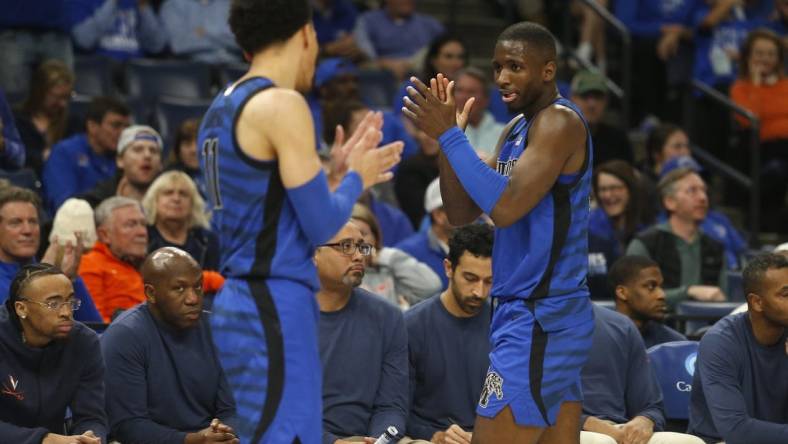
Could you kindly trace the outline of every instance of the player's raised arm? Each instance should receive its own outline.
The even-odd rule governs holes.
[[[353,205],[364,189],[391,178],[388,170],[399,162],[402,144],[396,143],[376,149],[381,137],[378,118],[374,116],[369,117],[353,137],[347,141],[342,149],[347,151],[347,171],[335,193],[330,193],[326,176],[322,169],[315,147],[314,132],[311,116],[306,102],[298,92],[286,89],[275,89],[266,94],[257,94],[244,108],[236,128],[240,145],[245,151],[255,146],[263,158],[276,157],[281,179],[300,222],[313,245],[319,245],[334,235],[349,218]]]

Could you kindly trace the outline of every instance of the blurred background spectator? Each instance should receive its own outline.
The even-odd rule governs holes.
[[[242,58],[240,47],[235,43],[234,37],[229,28],[228,21],[230,0],[167,0],[162,5],[160,13],[169,44],[170,51],[177,57],[214,64],[224,63],[241,62]]]

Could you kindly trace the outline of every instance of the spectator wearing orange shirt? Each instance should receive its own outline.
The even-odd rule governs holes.
[[[92,250],[83,256],[79,269],[79,273],[93,297],[97,308],[106,322],[119,310],[131,308],[145,300],[143,281],[138,269],[147,255],[148,237],[146,220],[139,202],[127,197],[116,196],[105,200],[96,208],[95,215],[98,239]]]
[[[761,161],[762,165],[761,176],[761,189],[769,189],[769,193],[763,194],[762,202],[765,213],[763,220],[765,229],[772,231],[785,229],[780,222],[782,215],[774,212],[784,211],[785,195],[788,184],[788,80],[784,72],[785,49],[779,36],[767,29],[758,29],[749,34],[744,45],[740,69],[740,75],[731,88],[731,97],[733,101],[754,113],[760,120]],[[741,124],[746,127],[749,123],[739,118]]]

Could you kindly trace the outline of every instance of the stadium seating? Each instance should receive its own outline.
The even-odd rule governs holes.
[[[75,58],[74,67],[75,75],[74,92],[80,95],[90,96],[111,95],[115,93],[115,89],[113,85],[112,78],[111,62],[106,58],[98,56],[80,56]]]
[[[233,64],[231,65],[224,65],[219,68],[219,76],[220,88],[224,88],[228,84],[236,80],[244,75],[249,68],[247,64]]]
[[[165,146],[170,146],[181,123],[185,120],[191,118],[201,118],[209,107],[211,102],[207,100],[184,99],[164,97],[157,101],[155,109],[155,124],[165,142]]]
[[[151,103],[162,97],[173,97],[191,99],[210,99],[214,93],[212,86],[212,70],[210,65],[194,62],[175,60],[164,61],[140,59],[130,61],[127,66],[126,92],[129,97],[138,97]]]
[[[667,420],[677,420],[681,421],[688,420],[690,395],[692,388],[692,378],[694,374],[698,347],[698,342],[692,341],[676,341],[661,344],[651,347],[648,351],[649,360],[663,392],[665,416]]]
[[[594,300],[593,303],[597,304],[597,305],[611,310],[615,310],[615,301],[613,300]]]
[[[712,302],[690,301],[682,301],[676,307],[677,318],[686,322],[683,332],[690,333],[703,327],[712,324],[723,317],[727,315],[741,304],[740,302]]]

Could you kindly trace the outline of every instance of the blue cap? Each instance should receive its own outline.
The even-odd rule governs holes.
[[[660,174],[660,179],[670,172],[676,169],[681,168],[687,168],[692,170],[696,172],[700,172],[704,170],[699,163],[691,156],[678,156],[668,160],[668,161],[663,164]]]
[[[315,73],[314,84],[315,88],[319,88],[329,81],[341,75],[348,74],[357,75],[358,71],[357,67],[349,60],[342,58],[326,58],[318,66]]]

